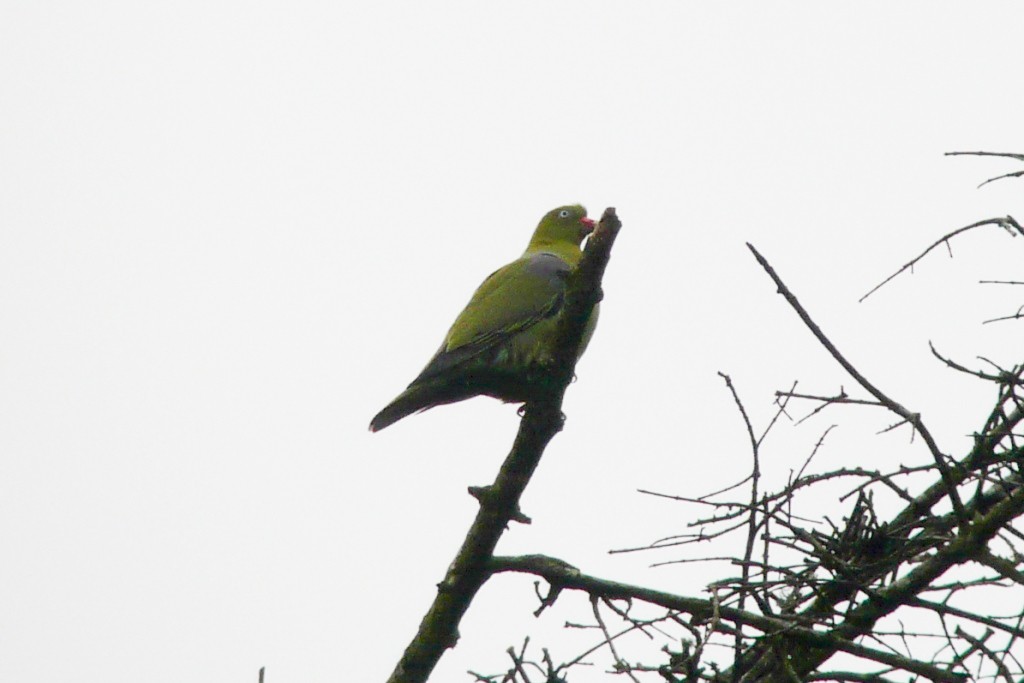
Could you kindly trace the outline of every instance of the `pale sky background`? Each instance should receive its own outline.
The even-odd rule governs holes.
[[[594,216],[615,205],[624,224],[607,273],[601,323],[566,400],[567,426],[551,445],[522,504],[535,524],[510,530],[498,551],[554,554],[592,573],[699,596],[723,565],[648,565],[714,549],[608,556],[607,551],[683,532],[697,511],[635,493],[638,487],[695,496],[741,477],[751,462],[742,425],[716,370],[730,373],[759,426],[771,416],[773,392],[793,383],[822,394],[855,387],[807,334],[743,245],[753,241],[847,356],[894,398],[923,413],[948,451],[958,453],[989,408],[993,390],[941,368],[926,342],[972,366],[980,354],[1008,366],[1020,361],[1020,323],[980,324],[1023,303],[1023,291],[976,284],[979,278],[1020,279],[1022,241],[991,227],[956,241],[952,261],[941,251],[861,305],[857,297],[945,232],[980,219],[1023,212],[1020,180],[976,188],[987,177],[1021,168],[1010,160],[942,157],[951,150],[1024,151],[1020,3],[999,3],[221,2],[213,2],[4,2],[0,15],[0,680],[22,683],[69,681],[254,683],[262,665],[269,683],[383,681],[411,637],[477,508],[465,487],[490,483],[518,428],[515,408],[484,398],[428,412],[371,436],[366,423],[419,372],[480,279],[521,252],[541,214],[562,203],[583,202]],[[584,621],[590,608],[578,597],[537,621],[531,580],[503,577],[487,586],[463,623],[461,645],[444,657],[434,681],[469,681],[464,671],[502,672],[505,648],[532,632],[564,660],[595,636],[559,641],[564,620]],[[893,420],[876,410],[829,410],[802,425],[781,424],[764,451],[765,484],[777,485],[802,462],[825,427],[838,422],[816,466],[920,464],[926,456],[905,430],[874,436]],[[609,661],[595,656],[595,680]]]

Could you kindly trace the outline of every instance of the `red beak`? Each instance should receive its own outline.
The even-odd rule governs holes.
[[[585,228],[585,234],[590,234],[595,228],[595,221],[587,217],[580,218],[580,222]]]

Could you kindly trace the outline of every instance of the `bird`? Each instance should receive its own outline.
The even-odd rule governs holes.
[[[369,427],[371,432],[379,431],[412,414],[440,405],[454,403],[480,395],[490,396],[508,403],[524,403],[546,391],[553,359],[557,322],[563,309],[569,276],[579,263],[582,256],[581,243],[594,230],[595,224],[581,204],[556,207],[541,218],[522,256],[490,274],[476,290],[447,333],[440,347],[421,372],[405,390],[373,417]],[[596,325],[599,308],[595,306],[586,324],[577,357],[584,352]]]

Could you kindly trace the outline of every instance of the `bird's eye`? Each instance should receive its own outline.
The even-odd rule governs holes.
[[[565,218],[569,217],[570,213],[567,209],[563,209],[558,214],[560,218]]]

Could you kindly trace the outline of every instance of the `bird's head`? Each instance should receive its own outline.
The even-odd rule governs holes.
[[[530,243],[528,251],[544,251],[553,247],[574,248],[578,251],[580,245],[585,237],[593,232],[595,225],[594,221],[587,217],[586,209],[580,204],[559,207],[550,211],[543,216],[536,229]]]

